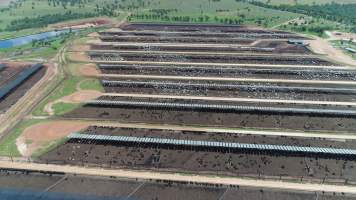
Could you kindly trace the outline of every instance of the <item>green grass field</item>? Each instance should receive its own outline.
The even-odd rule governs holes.
[[[257,0],[265,3],[270,2],[270,4],[276,5],[285,4],[290,4],[294,5],[295,4],[310,4],[308,5],[317,4],[325,4],[335,2],[345,4],[356,3],[356,0],[337,0],[339,1],[333,0]]]
[[[131,18],[131,21],[155,21],[178,22],[182,22],[173,20],[174,17],[183,16],[189,16],[192,20],[189,22],[206,23],[221,23],[221,21],[216,18],[226,20],[224,19],[240,20],[244,24],[261,25],[267,27],[272,27],[303,15],[293,13],[268,9],[255,6],[247,3],[237,2],[234,0],[221,0],[216,2],[204,0],[187,0],[169,1],[161,0],[141,11],[133,12],[135,17]],[[161,18],[155,19],[150,19],[137,17],[137,15],[145,15],[156,14],[158,7],[159,9],[174,10],[164,15],[169,17],[169,21]],[[203,21],[199,21],[199,17],[204,17]]]

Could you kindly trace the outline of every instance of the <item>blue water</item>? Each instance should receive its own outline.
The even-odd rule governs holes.
[[[23,190],[7,188],[0,188],[0,200],[130,200],[135,200],[131,198],[119,197],[114,198],[102,197],[96,197],[84,195],[68,194],[61,193],[49,192],[44,193],[40,191],[30,190]]]
[[[9,48],[24,45],[30,43],[34,40],[48,39],[49,38],[55,37],[63,33],[67,33],[71,31],[68,29],[64,29],[66,30],[53,31],[45,32],[37,34],[30,35],[16,38],[4,40],[0,40],[0,48]]]

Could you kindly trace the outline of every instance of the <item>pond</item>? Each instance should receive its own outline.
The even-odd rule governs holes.
[[[10,39],[4,40],[0,40],[0,48],[9,48],[24,45],[30,43],[34,40],[48,39],[49,38],[55,37],[63,33],[67,33],[71,31],[70,29],[66,29],[62,30],[58,30],[45,32],[31,35],[21,37]]]

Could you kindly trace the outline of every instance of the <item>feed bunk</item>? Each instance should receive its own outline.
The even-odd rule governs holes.
[[[0,100],[7,96],[9,93],[21,84],[31,76],[41,69],[44,66],[41,64],[36,64],[34,65],[20,73],[17,77],[17,78],[13,80],[9,83],[0,89]]]
[[[156,88],[161,88],[168,89],[172,88],[177,89],[203,89],[226,90],[233,90],[231,89],[242,91],[252,91],[275,92],[298,92],[321,93],[325,93],[346,94],[356,94],[356,89],[350,88],[338,88],[316,87],[304,87],[282,86],[260,85],[227,84],[213,84],[195,83],[173,82],[158,82],[150,81],[152,82],[136,81],[118,81],[102,80],[102,85],[105,87],[133,87]]]
[[[163,103],[159,102],[139,101],[122,101],[100,100],[91,100],[93,101],[88,101],[86,105],[92,106],[107,107],[132,108],[139,108],[165,110],[184,110],[189,111],[212,112],[235,113],[256,113],[279,114],[304,115],[315,116],[320,116],[325,117],[329,116],[340,117],[348,117],[352,118],[356,117],[356,110],[334,109],[323,109],[301,108],[276,107],[260,106],[245,106],[233,105],[211,104],[202,104],[174,103]]]
[[[139,146],[143,145],[156,147],[159,146],[164,146],[168,148],[173,148],[178,146],[183,147],[189,147],[196,148],[201,150],[206,149],[221,152],[239,152],[243,151],[256,152],[269,152],[293,154],[311,155],[322,155],[337,156],[350,157],[354,158],[356,155],[356,150],[350,149],[329,148],[313,147],[292,146],[282,145],[256,144],[223,142],[215,141],[190,140],[172,139],[161,138],[145,137],[123,136],[110,136],[106,135],[86,134],[73,133],[66,137],[70,139],[79,140],[87,140],[107,142],[112,142],[123,143],[128,145]]]
[[[312,69],[276,69],[256,68],[248,67],[248,68],[216,66],[205,67],[193,66],[162,66],[140,65],[131,65],[109,64],[98,64],[100,69],[109,70],[115,70],[150,71],[169,72],[194,73],[214,73],[218,74],[229,73],[240,73],[244,74],[248,73],[255,74],[266,74],[270,75],[274,74],[285,75],[305,75],[312,76],[335,77],[344,77],[356,80],[356,70],[330,70],[320,69],[316,70]]]

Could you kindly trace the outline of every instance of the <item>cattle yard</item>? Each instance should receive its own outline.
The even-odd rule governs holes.
[[[4,113],[13,105],[37,82],[43,77],[46,71],[45,67],[41,64],[34,64],[12,63],[5,63],[0,65],[0,114]]]
[[[91,48],[86,52],[89,59],[101,73],[98,77],[105,91],[101,97],[85,102],[78,108],[60,117],[66,119],[72,119],[116,122],[130,124],[140,124],[167,125],[163,129],[138,128],[133,125],[129,128],[110,126],[91,126],[81,131],[70,134],[64,143],[39,157],[38,162],[44,163],[95,166],[110,168],[137,169],[171,172],[196,173],[214,175],[280,179],[348,184],[355,184],[356,141],[349,139],[327,139],[319,137],[308,137],[308,133],[350,134],[356,131],[356,84],[355,80],[356,70],[335,62],[313,53],[308,47],[309,38],[282,31],[260,29],[243,26],[147,24],[137,23],[133,24],[123,24],[119,28],[101,32],[96,40],[89,42]],[[240,134],[222,130],[230,129],[264,130],[273,131],[295,131],[305,133],[305,137]],[[218,128],[223,131],[174,130],[166,127],[171,126],[209,127]],[[263,199],[275,199],[271,195]]]

